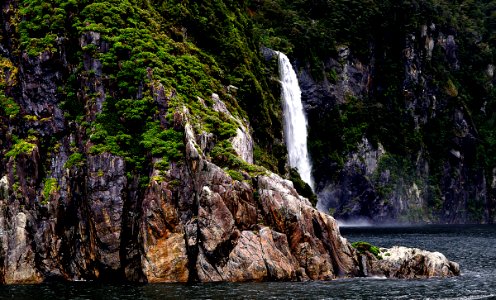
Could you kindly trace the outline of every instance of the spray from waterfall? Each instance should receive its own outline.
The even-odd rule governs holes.
[[[284,117],[284,131],[289,159],[289,163],[292,168],[296,168],[302,180],[306,182],[313,190],[314,188],[311,172],[312,168],[307,149],[307,120],[303,108],[301,100],[301,93],[296,74],[287,56],[280,52],[276,51],[279,61],[279,72],[282,88],[283,111]]]

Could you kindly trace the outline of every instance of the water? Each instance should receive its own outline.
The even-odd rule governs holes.
[[[344,279],[325,282],[278,282],[256,283],[219,283],[187,285],[183,284],[150,284],[146,285],[118,284],[101,284],[84,282],[35,285],[0,286],[0,299],[83,299],[204,299],[411,299],[496,299],[496,225],[491,225],[476,226],[431,226],[409,227],[349,227],[341,229],[341,233],[351,241],[363,240],[382,246],[404,245],[442,252],[450,259],[461,263],[462,275],[458,277],[443,279],[406,280],[392,279],[366,278]]]
[[[314,188],[311,172],[312,167],[307,149],[307,120],[303,108],[301,100],[301,91],[298,82],[297,77],[287,56],[281,52],[277,52],[279,59],[279,70],[281,82],[283,103],[284,125],[284,131],[288,153],[290,166],[297,169],[302,180],[309,184],[312,189]]]

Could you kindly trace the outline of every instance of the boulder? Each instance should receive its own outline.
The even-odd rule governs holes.
[[[381,259],[376,259],[369,252],[367,256],[368,264],[366,267],[362,264],[364,270],[368,270],[366,275],[377,276],[384,276],[388,278],[400,278],[407,279],[437,277],[448,277],[460,275],[460,269],[458,263],[450,261],[442,254],[438,252],[432,252],[415,248],[410,248],[399,246],[395,246],[389,249],[381,248],[380,253]]]

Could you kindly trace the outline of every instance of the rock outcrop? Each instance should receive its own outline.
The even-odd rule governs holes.
[[[66,280],[109,279],[113,275],[127,280],[151,282],[303,280],[327,280],[342,277],[378,275],[404,278],[458,275],[456,264],[448,262],[442,255],[401,248],[390,249],[381,261],[369,254],[360,254],[341,236],[336,222],[332,217],[313,208],[307,199],[298,195],[291,182],[269,172],[241,181],[234,180],[223,170],[208,160],[197,143],[198,138],[189,122],[188,110],[184,109],[179,113],[185,133],[186,155],[184,161],[174,164],[165,174],[153,176],[140,206],[129,207],[130,194],[124,190],[129,184],[123,173],[125,162],[118,157],[106,154],[89,158],[88,165],[89,176],[85,184],[89,197],[79,199],[75,197],[80,191],[76,186],[63,196],[59,191],[54,196],[62,205],[34,208],[9,204],[10,197],[0,202],[1,272],[2,283],[34,283],[57,278]],[[133,212],[135,217],[125,217]],[[1,181],[4,190],[6,180]],[[157,169],[152,174],[161,174]]]
[[[396,246],[389,249],[381,248],[380,250],[381,260],[369,260],[364,264],[360,265],[365,275],[376,276],[384,276],[388,278],[404,278],[408,279],[430,277],[442,277],[456,275],[460,275],[460,269],[458,264],[450,261],[442,254],[438,252],[431,252],[414,248],[409,248]],[[371,254],[367,253],[369,259]]]

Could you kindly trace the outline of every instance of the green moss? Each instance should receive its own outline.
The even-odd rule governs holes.
[[[378,163],[377,173],[376,171],[377,180],[380,180],[380,175],[382,172],[389,171],[390,183],[395,184],[399,182],[400,180],[404,183],[406,180],[406,185],[411,185],[415,182],[416,176],[416,169],[414,164],[410,161],[408,157],[404,157],[393,154],[387,153],[382,155]]]
[[[227,167],[233,169],[237,169],[241,168],[245,163],[241,160],[232,147],[232,145],[227,139],[216,144],[212,150],[210,154],[213,162],[222,167]]]
[[[382,256],[380,255],[380,251],[379,247],[371,245],[370,243],[361,241],[358,241],[351,244],[359,253],[369,252],[379,259],[382,259]]]
[[[19,113],[20,112],[20,108],[18,104],[11,98],[5,96],[1,90],[0,92],[0,115],[4,115],[11,119],[16,117]]]
[[[253,152],[254,160],[255,164],[263,166],[269,170],[281,174],[285,173],[286,166],[287,150],[284,144],[275,144],[270,151],[264,148],[260,145],[255,144]]]
[[[244,178],[243,176],[240,172],[233,170],[227,170],[227,172],[232,179],[235,180],[241,181],[245,179]]]
[[[5,153],[6,157],[11,157],[16,158],[20,155],[30,155],[35,148],[36,148],[36,143],[35,145],[36,138],[31,137],[26,140],[20,139],[13,145],[13,147],[6,154]]]
[[[54,178],[46,178],[44,182],[44,186],[42,194],[43,196],[43,200],[41,203],[45,205],[47,204],[49,200],[51,195],[53,195],[57,192],[58,192],[60,188],[59,188],[57,180]]]
[[[292,168],[290,171],[290,180],[292,181],[295,188],[299,194],[309,199],[309,200],[313,206],[316,206],[317,202],[317,197],[314,193],[311,188],[307,183],[302,180],[297,170],[297,169]]]
[[[241,178],[243,176],[238,171],[244,171],[253,177],[267,173],[263,167],[250,164],[242,160],[236,153],[231,144],[227,139],[216,144],[212,150],[210,154],[212,161],[219,166],[226,168],[234,172],[231,173],[237,178]]]
[[[444,88],[445,93],[450,96],[453,97],[454,97],[458,96],[458,90],[457,88],[451,79],[449,79],[446,84]]]
[[[5,116],[11,119],[15,118],[19,114],[20,110],[19,105],[15,102],[13,98],[6,95],[6,88],[12,87],[17,84],[18,68],[13,64],[11,60],[0,56],[0,116]]]
[[[336,69],[331,69],[330,71],[326,72],[326,76],[328,81],[332,84],[336,84],[339,78],[338,79],[338,75],[335,70]]]
[[[84,165],[85,163],[85,159],[82,153],[74,153],[72,154],[71,154],[64,165],[64,168],[72,168],[73,166],[80,167]]]

